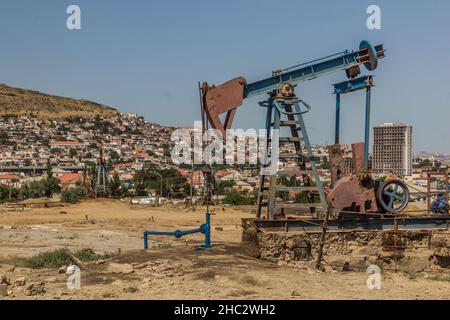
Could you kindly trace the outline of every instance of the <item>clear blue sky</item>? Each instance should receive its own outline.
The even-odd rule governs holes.
[[[412,125],[414,151],[450,152],[450,18],[450,0],[412,1],[403,0],[389,1],[348,0],[344,1],[260,0],[164,0],[111,0],[107,1],[95,0],[2,0],[0,4],[0,82],[59,95],[88,99],[116,107],[123,112],[132,111],[144,115],[146,119],[168,125],[192,125],[199,117],[197,81],[219,83],[241,75],[252,81],[270,76],[271,70],[318,58],[346,49],[355,50],[363,39],[386,45],[387,56],[374,73],[376,85],[373,92],[372,125],[387,121],[399,121]],[[346,79],[343,72],[312,81],[298,87],[297,93],[314,107],[306,117],[312,143],[333,142],[334,125],[334,99],[330,84]],[[363,92],[343,97],[342,142],[349,143],[363,140],[364,100]],[[255,104],[259,99],[247,101],[236,116],[235,126],[259,128],[264,122],[264,112]],[[80,5],[82,12],[82,31],[69,31],[66,27],[66,7],[71,4]],[[369,31],[366,27],[366,9],[369,4],[378,4],[382,11],[382,30]]]

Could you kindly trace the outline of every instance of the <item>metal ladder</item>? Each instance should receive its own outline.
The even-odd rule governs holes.
[[[265,175],[264,172],[260,177],[259,193],[257,199],[257,207],[256,218],[263,218],[263,209],[266,208],[266,219],[276,219],[278,215],[284,215],[284,209],[294,209],[298,213],[303,213],[308,210],[312,213],[316,213],[320,210],[327,211],[327,203],[322,184],[319,177],[316,164],[303,118],[303,114],[310,110],[310,106],[306,103],[294,96],[290,98],[286,98],[273,96],[266,101],[260,102],[260,106],[267,108],[266,125],[266,142],[265,146],[267,154],[271,155],[276,152],[280,161],[292,159],[296,161],[296,166],[295,175],[300,174],[301,180],[295,179],[295,186],[288,186],[280,183],[280,174]],[[306,193],[308,201],[307,203],[296,203],[276,202],[276,196],[279,191],[298,191]],[[279,143],[273,143],[272,137],[276,139],[274,133],[276,129],[279,133],[282,127],[289,128],[290,136],[282,137],[278,133],[279,139]],[[295,153],[280,153],[278,147],[289,143],[295,145]],[[305,107],[303,112],[300,103]],[[317,194],[320,202],[316,202]],[[302,208],[304,212],[299,212]]]

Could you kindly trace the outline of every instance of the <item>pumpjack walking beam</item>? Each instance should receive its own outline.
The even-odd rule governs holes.
[[[225,130],[230,128],[237,108],[242,105],[244,99],[245,99],[276,90],[283,84],[288,83],[294,86],[303,82],[317,78],[341,70],[345,70],[346,74],[349,79],[355,79],[361,72],[360,65],[364,65],[369,71],[375,70],[378,65],[378,60],[384,58],[384,52],[383,45],[372,46],[368,41],[362,41],[358,51],[349,51],[347,50],[322,58],[281,70],[274,71],[271,77],[256,82],[248,83],[244,77],[239,77],[217,86],[210,86],[206,81],[201,85],[202,105],[206,116],[213,129],[218,129],[225,133]],[[220,115],[226,114],[225,122],[221,122]]]

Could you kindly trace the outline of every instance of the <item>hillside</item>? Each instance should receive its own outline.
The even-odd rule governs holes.
[[[64,118],[72,116],[80,116],[85,117],[98,115],[103,116],[112,116],[118,113],[117,109],[86,100],[81,99],[76,99],[54,96],[34,91],[23,89],[10,87],[0,83],[0,116],[5,115],[14,115],[19,116],[24,115],[41,119],[51,119]]]

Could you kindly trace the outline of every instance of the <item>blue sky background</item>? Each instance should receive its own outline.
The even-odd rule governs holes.
[[[384,44],[388,54],[374,73],[376,77],[372,103],[372,125],[387,121],[399,121],[412,125],[414,151],[450,152],[450,18],[450,0],[409,1],[405,0],[384,1],[348,0],[344,1],[278,0],[190,0],[154,0],[107,1],[93,0],[1,0],[0,5],[0,82],[13,86],[28,88],[58,95],[88,99],[113,106],[124,112],[131,111],[144,115],[146,119],[168,125],[191,125],[200,118],[197,81],[205,81],[218,84],[240,75],[252,82],[270,76],[272,70],[325,56],[345,49],[356,50],[363,39]],[[313,106],[306,118],[312,143],[332,143],[334,130],[334,100],[331,84],[346,79],[343,71],[299,86],[296,93]],[[363,140],[364,98],[363,92],[345,96],[343,102],[341,139],[344,144]],[[265,96],[247,101],[237,114],[234,126],[259,128],[264,124],[264,111],[255,104]],[[69,31],[66,27],[66,7],[71,4],[80,5],[82,12],[82,31]],[[366,27],[366,9],[369,4],[378,4],[382,11],[382,30],[369,31]]]

